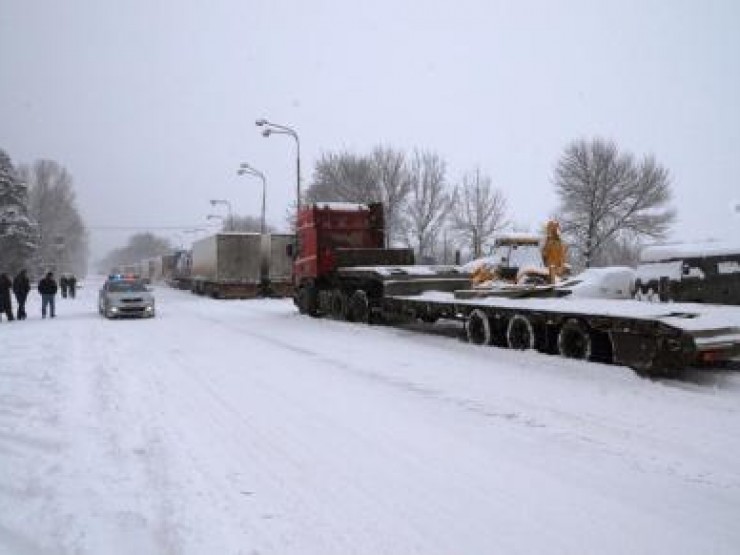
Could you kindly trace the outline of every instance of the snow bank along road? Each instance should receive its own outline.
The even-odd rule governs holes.
[[[277,555],[420,554],[740,554],[740,381],[735,373],[714,374],[702,383],[647,381],[625,369],[464,344],[455,339],[391,328],[364,326],[298,316],[289,300],[216,301],[157,287],[159,317],[144,321],[106,321],[96,314],[96,284],[90,284],[76,300],[60,299],[57,319],[41,321],[35,294],[26,322],[0,323],[0,554],[273,554]]]

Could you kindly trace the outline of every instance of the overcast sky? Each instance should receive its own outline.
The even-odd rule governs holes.
[[[575,138],[601,136],[638,155],[651,153],[671,171],[678,221],[672,237],[683,241],[739,235],[740,215],[731,209],[740,199],[740,1],[585,1],[277,0],[120,0],[0,0],[0,144],[17,164],[51,157],[72,173],[81,210],[90,228],[95,256],[124,243],[133,230],[108,230],[104,226],[144,227],[179,241],[173,231],[154,229],[166,226],[206,226],[206,214],[225,210],[208,205],[211,198],[229,199],[236,213],[259,215],[261,188],[259,180],[235,175],[239,161],[247,161],[268,175],[267,222],[283,228],[286,209],[295,196],[295,144],[288,136],[262,137],[253,122],[262,117],[294,127],[300,134],[305,187],[309,184],[314,162],[322,152],[346,149],[365,154],[379,143],[410,151],[417,147],[436,151],[448,162],[448,178],[453,185],[464,172],[480,167],[507,196],[513,221],[535,229],[558,206],[552,183],[553,167],[567,144]]]

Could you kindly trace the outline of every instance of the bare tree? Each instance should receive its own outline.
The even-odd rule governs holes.
[[[446,190],[445,174],[446,170],[445,162],[435,153],[416,150],[409,166],[409,175],[410,189],[408,199],[405,205],[405,219],[404,224],[407,243],[416,250],[421,260],[434,257],[436,239],[443,226],[450,209],[450,197]]]
[[[615,266],[636,266],[639,262],[639,255],[644,244],[629,234],[620,234],[607,240],[602,249],[597,253],[592,261],[592,266],[596,267]]]
[[[380,191],[385,212],[386,246],[390,246],[400,235],[402,227],[401,211],[404,202],[408,196],[411,185],[404,152],[387,147],[377,146],[373,151],[372,159],[377,185]]]
[[[260,232],[261,228],[261,218],[249,215],[243,216],[234,215],[231,219],[227,228],[227,224],[225,221],[222,231],[249,232]],[[266,223],[265,230],[268,234],[274,231],[274,227]]]
[[[473,259],[481,256],[485,244],[492,239],[494,234],[507,225],[506,216],[506,200],[502,190],[492,188],[491,176],[481,175],[480,170],[476,169],[474,173],[463,176],[462,183],[454,190],[451,215],[452,219],[451,226],[465,244],[469,245]]]
[[[29,185],[29,214],[38,223],[39,245],[38,253],[42,265],[56,267],[61,271],[69,271],[85,275],[87,270],[88,252],[88,231],[78,211],[72,177],[64,167],[52,160],[37,160],[32,166],[19,166],[19,174]]]
[[[382,200],[371,158],[347,152],[341,153],[324,153],[316,164],[313,176],[312,183],[306,193],[306,197],[309,202],[330,201],[357,202],[376,202]]]
[[[100,271],[107,272],[115,268],[128,265],[133,264],[145,259],[171,253],[173,249],[169,240],[149,232],[145,232],[132,235],[125,246],[117,248],[108,253],[98,264]]]
[[[563,231],[579,259],[575,262],[590,267],[610,241],[622,237],[630,236],[636,240],[647,237],[655,239],[663,237],[676,217],[674,211],[666,207],[671,197],[669,172],[657,163],[652,156],[646,156],[637,164],[630,153],[620,153],[614,142],[595,139],[588,141],[582,139],[571,143],[566,149],[555,169],[554,183],[561,202],[559,214]]]

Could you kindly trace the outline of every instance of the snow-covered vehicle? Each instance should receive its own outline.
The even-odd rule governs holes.
[[[710,242],[695,244],[660,245],[645,248],[641,254],[641,262],[636,271],[634,298],[655,302],[666,301],[740,305],[740,245],[723,242]]]
[[[107,318],[126,317],[155,317],[155,301],[153,293],[144,280],[137,278],[129,278],[121,276],[111,276],[103,285],[99,292],[98,305],[99,313]]]
[[[635,271],[631,267],[615,267],[589,268],[562,283],[559,288],[570,291],[572,297],[587,298],[618,299],[630,299],[633,295],[635,279]]]

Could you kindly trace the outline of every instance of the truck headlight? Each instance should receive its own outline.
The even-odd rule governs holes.
[[[116,307],[111,307],[110,311],[113,313],[116,313],[120,310]]]
[[[150,312],[152,312],[154,309],[153,305],[148,305],[146,306],[145,307],[145,311]]]

